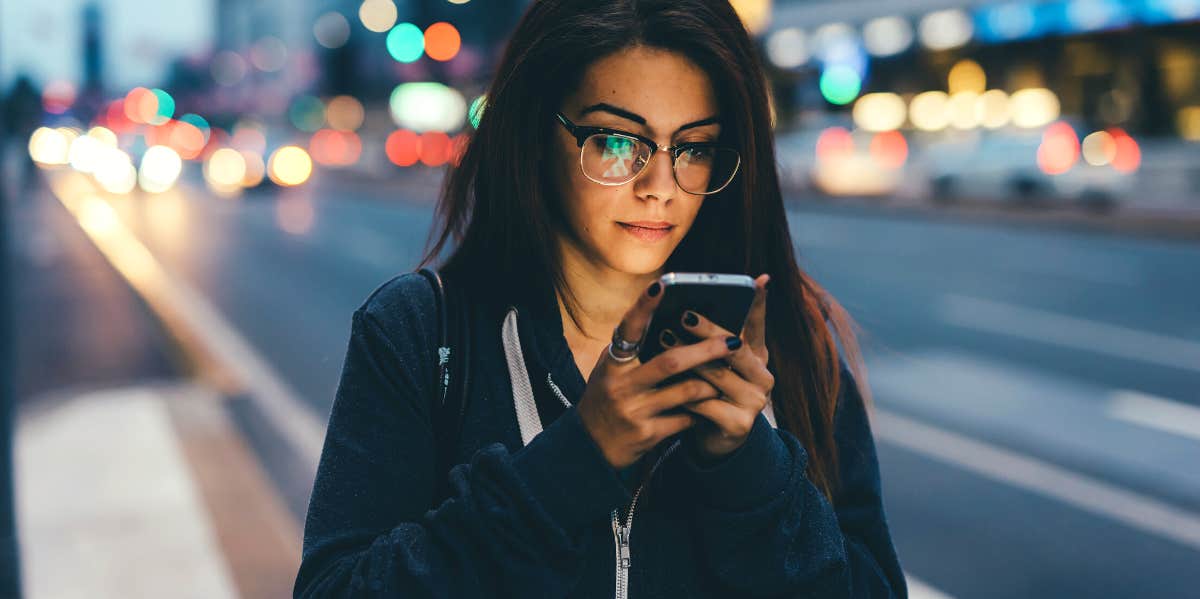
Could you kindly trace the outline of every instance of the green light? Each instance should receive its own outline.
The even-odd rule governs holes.
[[[307,132],[316,132],[324,123],[324,105],[318,98],[306,95],[296,98],[293,102],[289,111],[289,119],[297,129]]]
[[[412,63],[419,59],[424,53],[424,33],[415,25],[407,22],[398,24],[389,31],[386,40],[388,52],[396,61],[404,63]]]
[[[161,89],[155,88],[150,91],[156,96],[158,105],[155,116],[151,118],[150,124],[157,125],[161,125],[171,119],[175,111],[175,102],[169,93]]]
[[[825,69],[821,75],[819,84],[820,90],[825,99],[832,104],[843,105],[850,103],[857,97],[861,90],[862,81],[856,71],[849,67],[840,65],[836,65]]]
[[[473,128],[478,129],[480,121],[482,117],[482,112],[486,105],[486,95],[481,95],[472,102],[468,110],[468,119],[472,127]]]

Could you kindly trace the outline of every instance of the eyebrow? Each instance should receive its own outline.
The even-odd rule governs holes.
[[[640,125],[646,125],[646,119],[642,116],[622,108],[605,103],[597,103],[580,110],[579,117],[582,117],[592,112],[603,111],[634,122]],[[676,133],[688,129],[718,123],[718,118],[714,116],[684,124],[677,129]]]

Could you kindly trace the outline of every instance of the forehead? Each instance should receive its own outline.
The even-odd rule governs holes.
[[[576,111],[593,104],[603,102],[620,107],[645,117],[648,128],[654,131],[670,132],[680,125],[716,115],[717,105],[709,77],[702,69],[682,54],[671,51],[641,46],[635,46],[605,57],[593,63],[584,73],[579,88],[569,101],[568,110]]]

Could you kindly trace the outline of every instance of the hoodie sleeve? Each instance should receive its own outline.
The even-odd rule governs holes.
[[[761,413],[745,443],[739,449],[713,463],[701,463],[686,437],[681,468],[699,498],[693,516],[710,570],[731,595],[747,597],[907,597],[906,582],[891,539],[883,509],[879,471],[873,439],[861,395],[847,366],[841,363],[841,390],[835,422],[835,441],[839,449],[841,486],[834,507],[807,477],[808,453],[798,439],[785,430],[773,428]]]
[[[450,471],[450,498],[432,507],[436,473],[430,403],[434,363],[433,290],[418,273],[382,286],[352,316],[351,334],[306,515],[302,559],[293,594],[304,598],[540,596],[565,597],[578,573],[587,536],[584,525],[628,501],[628,493],[572,408],[520,450],[510,453],[501,442],[488,445]]]

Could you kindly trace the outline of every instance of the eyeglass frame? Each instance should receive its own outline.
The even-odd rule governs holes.
[[[713,195],[725,189],[734,179],[739,171],[741,159],[740,152],[730,146],[714,142],[684,142],[670,146],[660,145],[653,139],[634,133],[611,128],[580,125],[576,125],[560,112],[555,112],[557,119],[567,132],[575,138],[580,151],[579,159],[581,170],[588,179],[598,184],[608,186],[618,186],[630,183],[646,172],[646,166],[658,151],[668,151],[672,157],[672,176],[678,186],[687,193],[695,195]],[[628,180],[621,183],[607,183],[593,179],[583,167],[583,146],[587,139],[596,134],[615,135],[630,138],[641,142],[649,146],[651,150],[642,169]],[[733,151],[737,160],[728,180],[719,188],[712,191],[699,193],[685,190],[679,182],[675,166],[679,156],[684,151],[696,148],[715,148]]]

